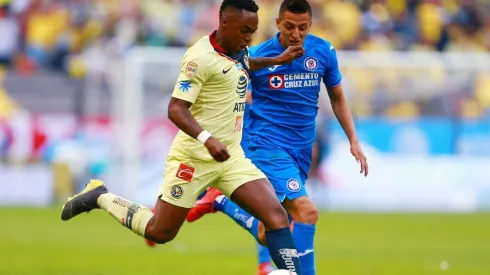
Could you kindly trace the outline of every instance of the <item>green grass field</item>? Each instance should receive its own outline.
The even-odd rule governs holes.
[[[61,222],[59,209],[34,209],[0,208],[0,275],[34,274],[39,275],[93,275],[97,274],[112,275],[163,275],[184,274],[229,275],[255,274],[256,261],[253,239],[221,214],[212,215],[194,224],[186,224],[178,237],[172,243],[152,249],[146,247],[141,239],[119,224],[105,213],[96,211],[79,217],[69,222]],[[458,215],[378,214],[324,213],[318,226],[316,248],[318,274],[353,275],[430,275],[434,274],[461,275],[490,275],[490,214]],[[447,261],[450,265],[445,271],[440,268],[441,261]]]

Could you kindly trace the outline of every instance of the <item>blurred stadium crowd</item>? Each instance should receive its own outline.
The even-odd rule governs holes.
[[[0,23],[0,62],[4,64],[16,64],[24,70],[34,67],[46,67],[54,69],[65,69],[67,56],[79,53],[88,46],[98,41],[112,40],[119,51],[124,51],[134,45],[171,46],[188,46],[201,36],[210,32],[218,23],[218,10],[221,0],[1,0]],[[490,1],[482,0],[311,0],[314,10],[314,23],[312,32],[331,41],[337,49],[368,50],[439,51],[488,51],[490,47]],[[258,0],[260,7],[260,28],[253,43],[261,42],[276,32],[274,21],[281,0]]]
[[[157,46],[188,46],[217,26],[220,0],[0,0],[0,63],[15,68],[16,72],[27,73],[42,69],[67,73],[73,77],[83,77],[87,70],[87,61],[81,57],[87,50],[101,45],[112,54],[119,55],[136,45]],[[312,33],[328,39],[337,49],[369,51],[430,51],[486,52],[490,50],[490,1],[484,0],[309,0],[314,7],[314,21]],[[465,87],[464,98],[458,100],[462,105],[458,107],[464,116],[479,117],[486,114],[486,110],[490,105],[490,100],[478,94],[490,86],[490,75],[475,75],[466,81],[473,83],[472,87]],[[281,0],[257,0],[260,5],[260,26],[253,43],[259,43],[276,33],[275,19]],[[372,108],[366,105],[358,107],[353,101],[356,114],[361,116],[384,114],[408,116],[434,114],[442,114],[430,107],[403,104],[394,108]],[[350,71],[355,81],[356,92],[378,101],[375,86],[392,86],[384,88],[405,92],[408,86],[397,87],[403,80],[396,76],[392,82],[396,85],[373,83],[371,73]],[[409,74],[404,78],[414,77]]]

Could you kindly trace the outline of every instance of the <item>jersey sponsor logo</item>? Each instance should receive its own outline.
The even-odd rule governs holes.
[[[239,78],[238,82],[236,92],[239,96],[241,98],[245,98],[248,85],[248,78],[243,75]]]
[[[179,87],[180,91],[185,92],[189,92],[189,91],[191,87],[191,81],[187,80],[181,80],[179,83]]]
[[[234,132],[240,132],[242,130],[243,124],[243,117],[241,116],[237,116],[236,119],[234,128]]]
[[[176,174],[176,177],[185,181],[189,182],[192,180],[195,170],[195,168],[190,166],[183,163],[181,163],[178,170]]]
[[[269,88],[272,89],[279,89],[284,88],[284,75],[270,75],[268,76]]]
[[[272,89],[294,88],[315,87],[319,87],[320,83],[320,75],[317,73],[299,73],[297,74],[277,74],[268,76],[269,88]]]
[[[276,70],[277,68],[281,66],[282,65],[274,65],[273,67],[269,67],[268,70],[272,72]]]
[[[245,102],[238,102],[240,103],[235,103],[234,107],[233,112],[244,112],[245,110]]]
[[[196,63],[192,62],[188,62],[186,66],[186,76],[189,78],[191,78],[195,76],[197,72],[198,66]]]
[[[312,57],[307,57],[304,62],[304,65],[307,70],[312,71],[316,70],[318,67],[318,60],[316,58]]]
[[[174,185],[176,186],[172,186],[170,194],[173,198],[178,199],[182,198],[184,191],[182,187],[178,185]]]
[[[297,192],[301,190],[301,186],[297,180],[293,178],[292,178],[287,181],[287,187],[290,191],[295,192]]]

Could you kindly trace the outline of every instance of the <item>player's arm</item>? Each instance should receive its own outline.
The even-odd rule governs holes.
[[[352,114],[349,107],[348,103],[343,92],[342,86],[340,84],[334,87],[326,87],[330,98],[332,108],[335,115],[337,119],[341,125],[351,145],[351,154],[355,157],[357,161],[361,163],[361,168],[360,173],[364,173],[366,177],[368,174],[368,168],[367,159],[364,154],[361,148],[356,132]]]
[[[329,53],[330,57],[328,66],[327,67],[323,79],[327,89],[333,111],[337,119],[341,125],[351,145],[351,152],[357,161],[361,163],[361,168],[360,172],[367,176],[368,172],[368,167],[367,160],[361,148],[356,132],[352,114],[342,88],[341,81],[341,75],[338,66],[337,56],[334,48],[330,46]]]
[[[360,142],[358,140],[352,115],[350,108],[343,92],[342,85],[340,84],[334,87],[327,87],[328,95],[329,95],[332,108],[335,115],[342,127],[347,136],[349,141],[351,144]]]
[[[203,129],[192,115],[189,109],[195,101],[201,90],[203,84],[207,79],[207,69],[204,64],[200,69],[198,63],[207,64],[204,62],[199,62],[195,59],[188,62],[184,59],[178,80],[168,107],[168,117],[179,129],[188,135],[198,140],[206,146],[209,152],[215,160],[222,162],[228,159],[230,156],[226,149],[225,145],[213,137],[212,134]]]
[[[291,63],[295,59],[304,55],[304,50],[302,46],[289,46],[281,55],[274,57],[251,57],[249,61],[250,65],[250,70],[252,71],[276,65],[281,65]]]

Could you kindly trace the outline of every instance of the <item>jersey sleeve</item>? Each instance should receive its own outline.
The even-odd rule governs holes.
[[[193,52],[190,48],[184,57],[182,61],[180,73],[177,80],[172,96],[173,97],[187,101],[191,103],[195,102],[197,97],[199,94],[204,83],[208,78],[210,74],[210,69],[209,62],[206,61],[206,55],[201,56]]]
[[[323,77],[323,81],[327,88],[335,87],[341,84],[342,77],[340,72],[339,70],[337,56],[335,48],[331,45],[327,44],[323,54],[326,62],[325,71]]]

